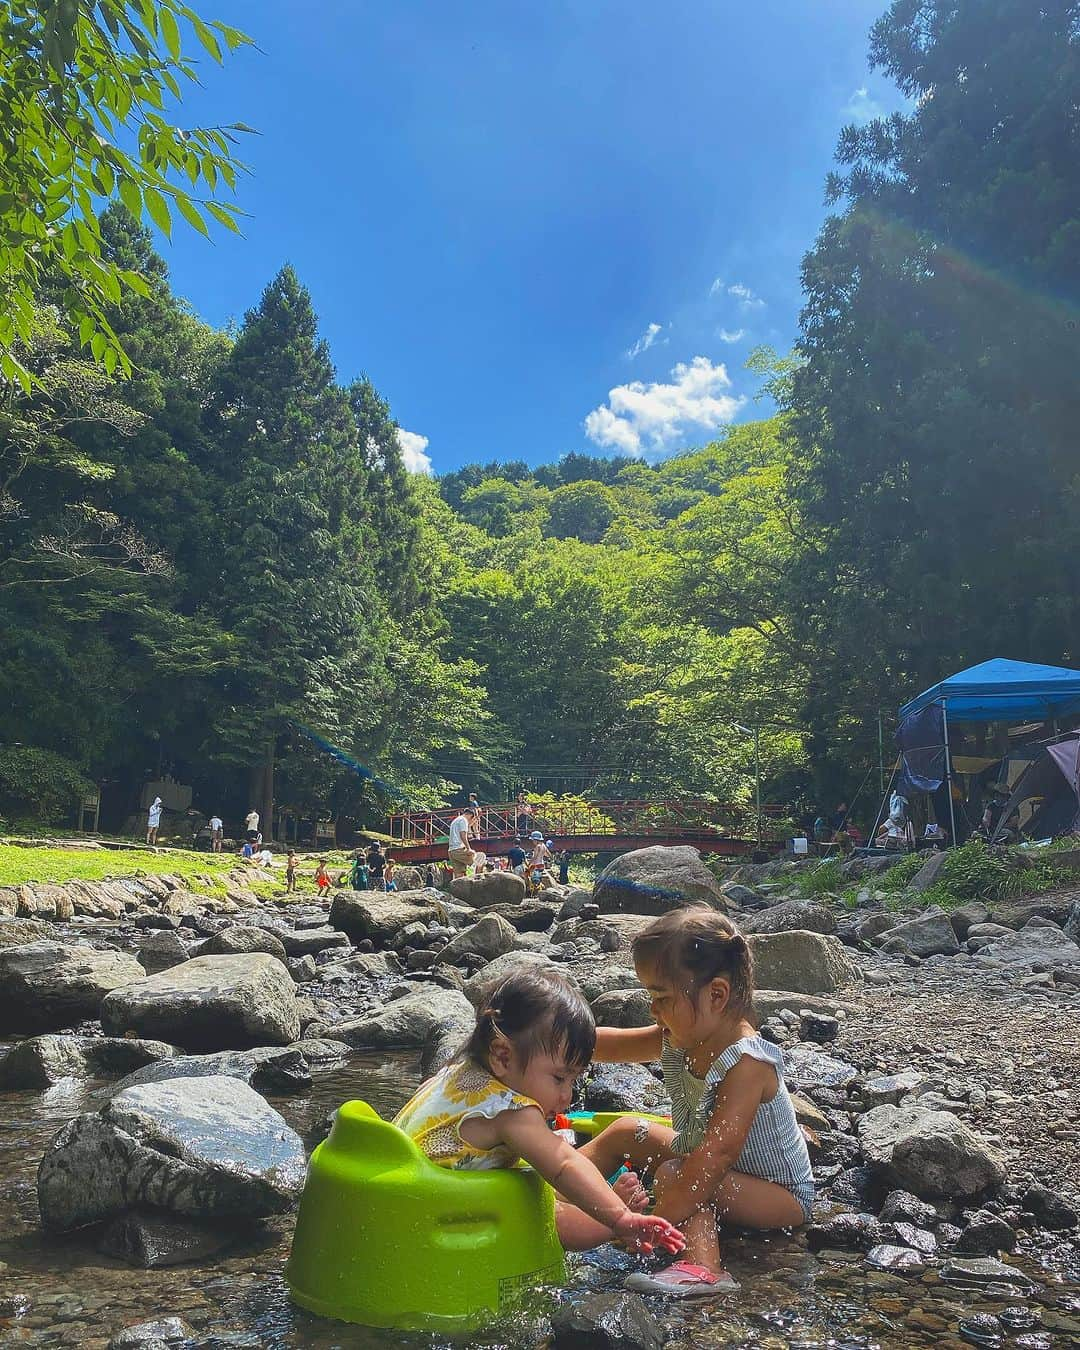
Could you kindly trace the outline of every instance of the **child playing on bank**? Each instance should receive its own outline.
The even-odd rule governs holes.
[[[723,1269],[717,1231],[718,1222],[762,1229],[792,1227],[810,1220],[814,1193],[809,1156],[782,1076],[783,1061],[780,1049],[758,1036],[752,1020],[753,966],[748,945],[729,919],[709,908],[697,907],[670,911],[638,935],[632,946],[637,975],[651,995],[654,1026],[634,1029],[597,1028],[595,1060],[613,1062],[648,1062],[660,1058],[671,1099],[674,1129],[630,1117],[619,1120],[581,1149],[606,1176],[624,1161],[637,1169],[655,1171],[656,1213],[685,1228],[687,1256],[658,1273],[635,1272],[626,1279],[626,1287],[678,1296],[707,1296],[738,1289],[738,1283]]]
[[[286,887],[287,893],[294,893],[296,890],[297,856],[294,850],[290,849],[287,854],[286,867]]]
[[[320,898],[325,898],[331,889],[332,883],[324,861],[320,861],[314,878]]]
[[[583,1250],[617,1239],[644,1253],[658,1246],[674,1254],[684,1247],[683,1236],[668,1220],[641,1212],[648,1200],[635,1173],[627,1172],[611,1187],[592,1163],[549,1128],[548,1119],[569,1109],[574,1082],[592,1056],[596,1029],[591,1012],[581,993],[559,973],[526,969],[513,973],[485,994],[472,1035],[458,1058],[424,1084],[393,1122],[414,1140],[422,1152],[438,1165],[458,1169],[512,1168],[521,1160],[545,1178],[557,1192],[556,1219],[560,1242],[569,1250]]]

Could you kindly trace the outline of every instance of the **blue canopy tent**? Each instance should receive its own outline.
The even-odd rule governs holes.
[[[895,738],[902,751],[901,784],[918,791],[933,791],[945,781],[950,784],[949,803],[953,843],[957,839],[951,787],[952,772],[949,742],[949,723],[1046,721],[1080,714],[1080,671],[995,657],[940,681],[900,708],[900,726]]]

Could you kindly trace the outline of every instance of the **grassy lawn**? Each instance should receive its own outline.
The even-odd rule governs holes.
[[[186,887],[194,892],[210,895],[223,893],[227,884],[226,873],[239,865],[239,860],[232,854],[217,855],[178,850],[161,853],[139,850],[88,850],[0,845],[0,887],[32,882],[57,883],[73,880],[97,881],[118,879],[144,874],[167,874],[181,877]],[[272,880],[251,880],[250,889],[265,899],[283,898],[285,885],[283,855]],[[315,862],[302,863],[297,877],[298,897],[307,898],[315,893],[313,882]],[[340,864],[328,858],[331,876],[348,865],[342,853]]]

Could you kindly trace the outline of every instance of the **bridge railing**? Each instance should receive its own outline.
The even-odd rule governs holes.
[[[668,837],[714,829],[719,835],[735,838],[753,838],[757,832],[754,808],[740,803],[720,803],[704,800],[682,799],[669,801],[631,800],[539,804],[535,807],[513,803],[483,804],[474,833],[477,837],[491,839],[526,837],[532,830],[540,830],[545,837],[584,835],[660,835]],[[448,836],[451,822],[460,812],[456,807],[437,811],[399,813],[389,816],[389,834],[400,843],[433,843]],[[762,804],[762,839],[778,840],[785,832],[781,824],[789,809],[779,804]]]

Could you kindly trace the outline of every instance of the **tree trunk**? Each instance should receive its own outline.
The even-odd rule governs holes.
[[[274,837],[273,801],[274,797],[275,737],[270,737],[266,745],[264,762],[261,768],[262,782],[258,805],[264,837],[268,840]]]

